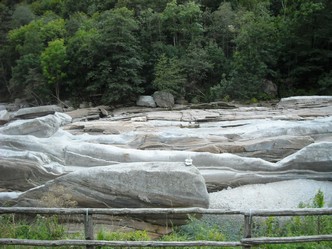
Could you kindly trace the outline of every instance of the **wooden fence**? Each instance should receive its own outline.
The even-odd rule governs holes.
[[[313,208],[273,210],[227,211],[220,209],[186,208],[152,208],[138,208],[133,209],[125,208],[111,209],[89,208],[30,208],[8,207],[0,207],[0,214],[20,214],[75,215],[84,215],[84,220],[85,240],[33,240],[5,238],[0,238],[0,245],[16,245],[39,246],[55,247],[60,246],[84,246],[91,249],[97,246],[128,247],[178,247],[199,246],[222,247],[241,247],[248,249],[255,245],[268,244],[278,244],[301,243],[327,241],[332,241],[332,234],[307,236],[287,237],[262,237],[252,238],[252,222],[253,217],[284,216],[309,216],[332,215],[332,208],[321,208],[317,209]],[[165,214],[202,214],[225,215],[244,215],[244,231],[243,238],[239,241],[229,241],[225,242],[215,241],[184,241],[180,242],[176,241],[106,241],[94,239],[93,215],[139,215],[156,214],[160,215]]]

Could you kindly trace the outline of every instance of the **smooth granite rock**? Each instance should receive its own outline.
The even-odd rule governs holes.
[[[13,191],[24,191],[41,185],[53,179],[57,178],[60,174],[56,174],[52,172],[46,170],[41,164],[37,162],[19,159],[7,158],[0,158],[0,188],[2,188]]]
[[[44,138],[50,137],[58,131],[59,127],[70,122],[71,118],[67,115],[63,113],[59,113],[55,115],[49,115],[42,117],[33,119],[21,120],[17,120],[10,123],[0,128],[0,133],[7,135],[31,135]]]
[[[95,167],[70,173],[24,193],[20,195],[17,201],[17,206],[46,206],[44,195],[51,193],[62,187],[66,190],[66,194],[70,195],[79,207],[103,208],[112,207],[117,208],[168,207],[198,207],[209,208],[209,197],[206,188],[204,179],[197,168],[191,166],[187,166],[183,163],[141,163],[121,164],[108,167]],[[159,223],[153,218],[145,217],[150,221]],[[186,217],[180,216],[175,219],[186,219]]]

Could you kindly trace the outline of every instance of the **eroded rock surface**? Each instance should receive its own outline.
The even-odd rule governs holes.
[[[1,188],[13,191],[25,191],[30,189],[41,185],[53,179],[57,178],[61,174],[57,174],[49,171],[44,168],[43,165],[35,161],[31,161],[19,159],[7,158],[0,158],[0,176]]]
[[[100,120],[88,121],[88,117],[95,116],[99,108],[91,108],[83,111],[86,118],[82,118],[78,112],[52,114],[38,118],[12,121],[0,128],[0,159],[6,163],[18,160],[27,164],[21,167],[22,177],[16,187],[14,181],[0,182],[0,189],[23,190],[46,183],[41,189],[48,190],[50,185],[63,179],[69,183],[61,183],[63,186],[74,189],[73,195],[81,206],[87,205],[98,206],[101,202],[89,197],[87,203],[82,200],[90,194],[87,185],[96,186],[90,191],[101,198],[104,194],[97,177],[88,180],[88,175],[97,174],[95,170],[111,172],[116,169],[143,166],[149,164],[159,165],[170,164],[181,165],[190,157],[204,179],[204,188],[213,191],[244,185],[269,183],[287,180],[309,179],[323,181],[332,181],[332,106],[329,98],[312,97],[312,99],[300,97],[281,101],[279,105],[272,107],[256,106],[221,109],[219,104],[215,109],[187,109],[176,107],[171,111],[148,108],[133,108],[113,110],[112,114]],[[40,195],[42,191],[37,188],[25,193],[19,201],[20,205],[39,205],[37,197],[25,198],[26,194]],[[144,202],[140,198],[129,195],[127,199],[112,196],[122,205],[131,206],[131,202],[149,206],[148,201]],[[20,167],[15,168],[15,173],[11,167],[5,166],[1,172],[15,177],[20,171]],[[173,185],[182,185],[182,180],[176,177],[179,173],[171,174],[174,178]],[[90,174],[82,173],[84,181],[80,181],[70,178],[80,175],[82,171]],[[36,175],[39,180],[33,180],[34,184],[30,184],[31,175]],[[165,185],[164,192],[171,191],[171,186]],[[112,177],[104,180],[109,185]],[[52,182],[47,178],[58,177]],[[118,189],[120,196],[126,195]],[[79,192],[74,185],[83,190]],[[302,104],[295,104],[291,101],[296,101]]]
[[[17,120],[10,123],[0,128],[0,133],[7,135],[32,135],[38,137],[50,137],[55,134],[62,125],[66,124],[71,122],[71,117],[63,113],[55,113],[55,115],[49,115],[33,119],[21,120]]]
[[[58,198],[62,198],[56,192],[59,188],[63,187],[79,207],[101,207],[106,208],[113,207],[117,208],[126,207],[173,207],[198,207],[209,208],[209,199],[204,180],[197,168],[185,166],[184,163],[152,163],[137,163],[116,165],[111,167],[95,167],[70,173],[47,183],[39,187],[26,192],[19,196],[16,206],[47,206],[44,196],[48,194],[52,194]],[[180,219],[186,219],[185,216]]]
[[[17,111],[14,116],[15,116],[16,119],[31,119],[44,116],[51,114],[55,114],[55,112],[62,112],[62,108],[58,106],[54,105],[47,105],[49,106],[44,106],[30,107],[22,108]]]

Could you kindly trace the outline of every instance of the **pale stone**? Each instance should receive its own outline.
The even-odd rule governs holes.
[[[139,96],[138,100],[136,101],[136,105],[139,106],[146,107],[150,107],[155,108],[156,106],[156,104],[153,97],[152,96],[148,96],[142,95],[143,96]]]
[[[0,133],[8,135],[32,135],[38,137],[48,137],[52,136],[56,132],[57,132],[60,126],[66,124],[71,119],[67,114],[60,114],[54,115],[49,115],[42,117],[33,119],[21,120],[17,120],[10,123],[0,129]]]
[[[331,106],[332,102],[332,96],[296,96],[294,97],[282,98],[278,104],[279,109],[280,108],[303,108],[316,107],[327,106],[327,105]]]
[[[0,125],[2,125],[10,121],[11,117],[10,113],[6,110],[0,110]]]
[[[47,106],[42,106],[32,107],[22,108],[18,110],[15,114],[15,118],[22,119],[27,119],[45,116],[50,114],[54,114],[56,112],[62,112],[62,108],[58,106],[54,105],[49,105]]]

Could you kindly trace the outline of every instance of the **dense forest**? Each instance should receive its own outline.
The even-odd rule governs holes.
[[[278,86],[278,97],[309,94],[332,95],[332,0],[24,0],[0,0],[0,92],[1,100],[13,100],[17,98],[24,98],[37,104],[55,103],[59,100],[71,100],[74,104],[90,100],[96,104],[128,104],[136,100],[137,96],[150,94],[158,90],[167,90],[174,94],[178,99],[203,102],[221,100],[267,100],[273,97],[262,90],[264,82],[272,82]]]

